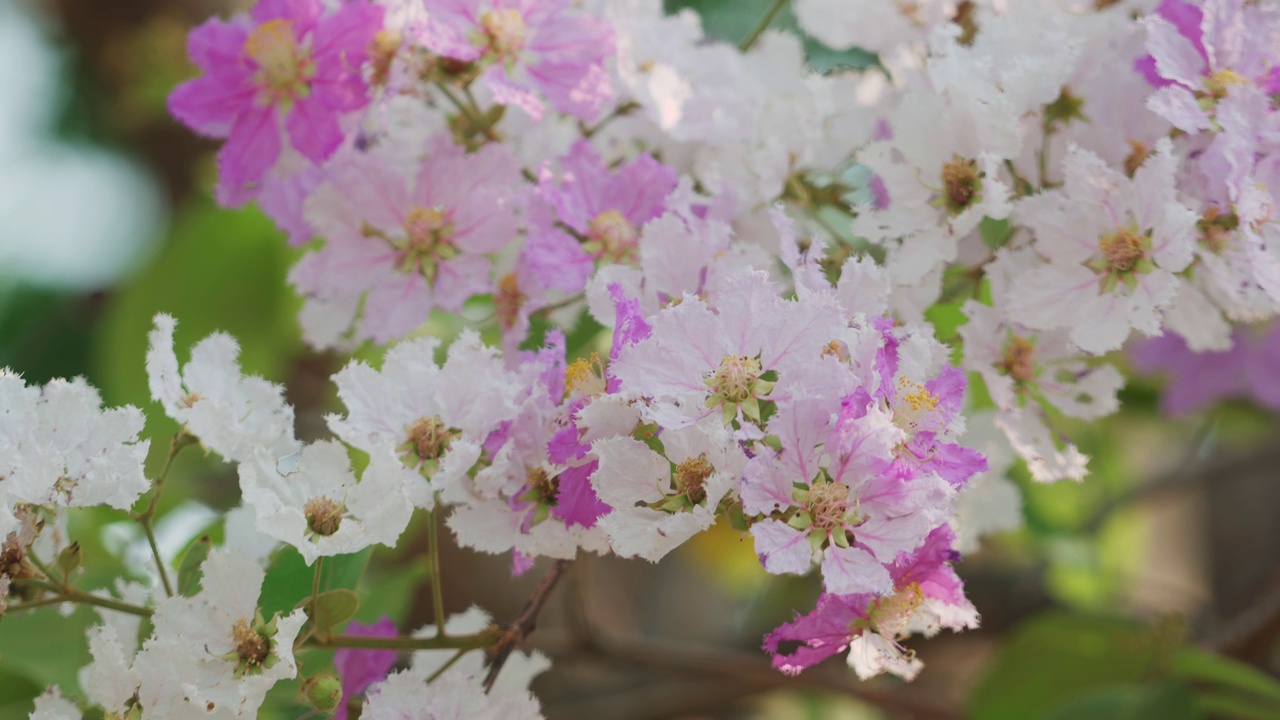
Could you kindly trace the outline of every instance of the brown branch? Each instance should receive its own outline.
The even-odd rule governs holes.
[[[556,560],[535,589],[532,595],[516,618],[501,629],[499,639],[489,650],[489,667],[484,683],[486,692],[492,689],[499,673],[513,650],[536,630],[537,618],[551,593],[566,573],[572,561],[566,560]]]

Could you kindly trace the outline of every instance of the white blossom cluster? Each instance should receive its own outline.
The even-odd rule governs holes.
[[[875,52],[872,67],[810,70],[799,34],[762,28],[736,46],[706,36],[695,13],[664,14],[660,0],[293,0],[259,0],[250,12],[193,29],[189,52],[202,74],[175,89],[169,108],[192,130],[220,139],[218,201],[231,206],[255,200],[297,244],[314,241],[289,277],[305,301],[298,321],[310,345],[347,352],[368,341],[388,346],[380,365],[354,359],[332,377],[343,411],[326,417],[330,438],[300,442],[283,388],[241,372],[235,340],[215,333],[178,360],[172,317],[157,316],[146,361],[152,395],[190,440],[235,465],[251,531],[296,549],[307,562],[399,543],[416,510],[442,514],[461,545],[510,556],[517,575],[541,557],[569,560],[586,551],[657,561],[719,520],[750,536],[766,572],[820,575],[824,593],[813,611],[779,627],[764,642],[779,670],[794,673],[844,649],[858,674],[916,675],[921,663],[899,643],[910,633],[974,627],[979,619],[952,565],[985,534],[1018,525],[1020,497],[1004,473],[1017,458],[1035,481],[1083,480],[1089,460],[1060,429],[1065,418],[1093,421],[1116,411],[1123,378],[1111,354],[1136,335],[1178,334],[1191,351],[1228,349],[1237,326],[1273,317],[1280,305],[1280,8],[1246,0],[980,1],[793,0],[800,30],[832,49]],[[265,570],[231,538],[204,561],[202,591],[187,595],[122,585],[115,595],[151,616],[151,636],[111,618],[91,631],[80,699],[119,717],[253,717],[273,683],[298,674],[293,650],[316,635],[304,609],[265,618],[257,604]],[[127,511],[149,490],[137,408],[102,409],[99,395],[81,379],[35,387],[6,372],[0,375],[0,586],[14,602],[58,591],[42,568],[66,543],[45,541],[72,508],[105,505]],[[526,657],[486,694],[479,653],[441,672],[446,657],[421,655],[367,688],[363,718],[536,718],[541,712],[526,683],[545,663]],[[431,313],[462,312],[466,330],[446,345],[420,332]],[[954,342],[942,343],[925,314],[944,304],[966,317]],[[31,717],[79,717],[79,708],[51,691]],[[481,632],[489,621],[466,615],[458,632]],[[965,389],[983,386],[982,408]]]

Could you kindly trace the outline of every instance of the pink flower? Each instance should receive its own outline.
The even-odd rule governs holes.
[[[519,106],[537,122],[545,111],[539,94],[547,99],[555,109],[589,122],[597,116],[604,102],[613,95],[603,60],[613,53],[613,30],[599,20],[574,11],[572,0],[425,0],[429,16],[424,41],[428,48],[443,56],[468,62],[477,62],[485,68],[480,78],[499,104]]]
[[[1161,398],[1161,409],[1169,415],[1181,415],[1205,408],[1228,398],[1246,398],[1274,411],[1280,410],[1280,324],[1260,333],[1239,329],[1233,334],[1231,350],[1219,352],[1193,352],[1184,339],[1172,333],[1145,341],[1132,349],[1131,357],[1138,370],[1147,373],[1163,373],[1169,377]]]
[[[309,208],[314,222],[330,242],[321,250],[306,255],[291,272],[291,280],[309,299],[302,321],[310,342],[320,346],[335,345],[347,329],[310,321],[312,317],[333,321],[335,305],[350,309],[338,322],[350,324],[363,297],[363,313],[355,336],[385,342],[402,337],[425,321],[433,306],[456,312],[470,296],[491,291],[489,254],[498,251],[515,238],[518,228],[515,210],[520,183],[518,163],[504,146],[490,145],[471,155],[442,135],[432,143],[420,173],[411,181],[388,163],[372,155],[352,154],[335,162],[328,183],[313,195]]]
[[[363,108],[370,100],[360,71],[367,58],[367,47],[382,26],[383,8],[364,2],[350,2],[325,16],[321,0],[261,0],[247,17],[242,15],[227,21],[213,18],[193,30],[189,38],[190,59],[206,73],[177,87],[168,99],[171,114],[199,133],[227,140],[219,154],[220,180],[217,194],[221,203],[236,206],[255,196],[264,177],[282,155],[285,134],[291,147],[313,162],[324,162],[338,149],[345,137],[340,122],[344,114]]]
[[[521,257],[522,272],[536,279],[537,284],[569,293],[581,292],[586,285],[596,261],[634,263],[638,260],[641,226],[663,214],[666,200],[676,186],[678,177],[675,171],[644,153],[613,173],[589,142],[580,139],[561,160],[558,174],[545,166],[539,174],[538,203],[533,209],[533,221],[541,228],[529,238]],[[575,237],[558,226],[566,227]]]

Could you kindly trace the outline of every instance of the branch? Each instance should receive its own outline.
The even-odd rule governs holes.
[[[739,49],[744,53],[748,51],[773,22],[776,17],[786,5],[789,0],[774,0],[772,4],[761,18],[757,24],[739,44]]]
[[[484,682],[486,692],[492,689],[499,673],[515,647],[534,632],[538,615],[544,607],[549,596],[568,570],[571,560],[556,560],[537,586],[529,600],[514,620],[502,628],[499,639],[489,651],[489,669]]]
[[[500,641],[500,634],[495,630],[490,629],[473,635],[448,636],[444,637],[375,637],[348,635],[337,635],[322,639],[312,637],[305,645],[314,647],[333,648],[385,649],[403,652],[434,649],[474,649],[488,647]]]

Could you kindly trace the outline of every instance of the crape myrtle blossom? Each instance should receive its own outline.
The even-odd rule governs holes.
[[[442,134],[431,141],[414,177],[406,177],[383,151],[343,153],[333,161],[328,181],[308,199],[307,217],[328,240],[322,249],[308,254],[293,268],[289,279],[308,300],[302,315],[304,331],[313,344],[324,348],[366,338],[382,343],[406,336],[425,321],[433,308],[457,312],[468,298],[492,290],[490,256],[514,240],[519,226],[516,212],[522,187],[517,163],[505,146],[491,145],[470,154]]]
[[[382,26],[383,8],[362,0],[343,4],[329,12],[320,0],[260,0],[247,15],[239,15],[228,21],[214,18],[193,30],[189,38],[189,55],[205,75],[181,84],[169,98],[169,109],[177,118],[201,134],[227,140],[219,153],[219,199],[223,204],[240,205],[257,194],[267,173],[286,151],[295,151],[315,164],[327,160],[344,141],[343,120],[369,103],[368,88],[362,74],[368,47]]]
[[[199,440],[203,446],[232,462],[245,461],[257,450],[281,457],[301,447],[294,436],[294,410],[284,399],[282,387],[261,378],[242,375],[238,360],[239,347],[234,339],[224,333],[215,333],[193,345],[189,362],[180,367],[174,346],[175,319],[162,313],[155,317],[146,360],[147,375],[152,398],[160,403],[168,416],[181,424],[185,433]]]
[[[335,711],[334,720],[346,720],[349,716],[349,699],[362,695],[369,686],[386,679],[399,657],[394,650],[377,650],[344,648],[334,652],[334,665],[342,682],[342,699]],[[368,637],[394,637],[398,635],[395,621],[384,615],[376,623],[369,625],[354,621],[345,628],[345,634]]]
[[[82,378],[52,380],[43,386],[29,386],[21,377],[4,368],[0,373],[0,543],[12,533],[23,535],[24,506],[83,507],[106,505],[126,511],[151,486],[142,469],[150,443],[137,437],[145,423],[143,413],[134,407],[103,408],[100,393]]]
[[[1078,147],[1070,149],[1065,164],[1065,186],[1020,200],[1014,218],[1035,232],[1035,250],[1049,262],[1020,276],[1009,291],[1019,301],[1009,309],[1013,319],[1035,330],[1068,329],[1071,341],[1083,351],[1099,354],[1119,348],[1132,329],[1151,335],[1160,333],[1162,311],[1171,304],[1178,291],[1178,280],[1173,273],[1183,270],[1192,260],[1196,215],[1178,200],[1174,180],[1177,161],[1171,142],[1163,139],[1130,179],[1106,165],[1098,157]]]
[[[1280,411],[1280,333],[1275,324],[1269,327],[1240,328],[1233,333],[1230,350],[1214,352],[1196,352],[1189,348],[1186,340],[1173,333],[1143,341],[1131,347],[1129,353],[1137,369],[1145,373],[1165,375],[1167,379],[1161,398],[1161,410],[1171,415],[1182,415],[1201,410],[1229,398],[1241,398],[1250,400],[1272,411]]]
[[[474,64],[481,81],[499,104],[517,106],[537,122],[544,115],[544,98],[556,110],[586,121],[594,120],[613,93],[603,64],[613,47],[613,31],[605,22],[576,10],[571,0],[424,0],[429,16],[421,39],[429,49],[443,57]]]

